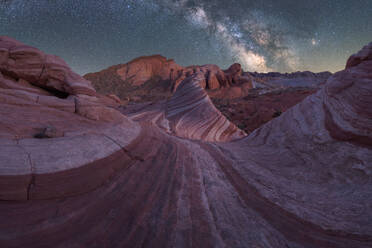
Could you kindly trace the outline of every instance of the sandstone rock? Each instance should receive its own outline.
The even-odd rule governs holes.
[[[237,87],[233,87],[222,96],[217,96],[213,98],[213,102],[218,109],[232,122],[248,134],[274,118],[277,112],[285,112],[290,108],[304,100],[308,96],[316,93],[317,89],[307,88],[296,88],[278,89],[278,90],[260,94],[256,92],[252,92],[243,97],[239,98],[235,97],[240,94],[240,96],[245,95],[239,91],[235,92],[231,91]],[[238,89],[244,88],[242,87]]]
[[[275,202],[276,215],[286,216],[291,219],[299,225],[294,228],[280,224],[284,236],[309,247],[369,247],[372,243],[370,221],[372,217],[370,213],[371,186],[372,138],[372,113],[370,108],[372,96],[372,59],[364,59],[344,71],[338,72],[328,80],[324,88],[255,131],[245,139],[233,143],[220,145],[222,151],[232,151],[229,160],[246,161],[241,163],[231,163],[230,171],[233,180],[237,182],[237,186],[248,195],[251,191],[244,189],[243,182],[251,182],[257,192],[271,202]],[[305,235],[300,238],[293,238],[297,230]],[[294,219],[301,220],[301,224]]]
[[[348,60],[346,65],[346,69],[353,67],[358,65],[364,61],[368,61],[372,60],[372,41],[370,44],[366,46],[360,51],[356,54],[352,55]]]
[[[199,66],[193,66],[183,67],[178,65],[172,60],[168,60],[164,57],[159,55],[150,56],[140,57],[131,61],[126,64],[113,66],[99,72],[93,73],[89,73],[83,77],[93,82],[98,91],[105,94],[113,92],[122,99],[131,98],[135,97],[137,102],[142,101],[157,101],[169,97],[175,92],[182,81],[194,74],[199,73],[203,74],[204,80],[199,81],[202,87],[206,89],[209,95],[224,95],[224,88],[228,88],[233,86],[246,85],[252,85],[249,87],[253,89],[252,78],[249,74],[244,75],[242,70],[240,64],[235,64],[225,71],[221,70],[217,65],[210,64]],[[242,94],[246,94],[246,90],[242,90]]]
[[[58,130],[54,127],[53,126],[49,126],[45,128],[40,132],[34,135],[34,138],[42,139],[43,138],[54,138],[63,137],[64,135],[64,133],[62,131]]]
[[[204,75],[200,72],[184,80],[177,89],[177,90],[167,104],[166,117],[169,120],[171,129],[177,136],[179,136],[191,139],[198,139],[206,141],[228,141],[239,138],[244,137],[245,133],[237,128],[235,125],[230,122],[216,109],[206,93],[201,86],[200,81],[204,80]]]
[[[205,77],[202,69],[186,77],[179,85],[171,98],[155,103],[140,104],[135,111],[113,122],[88,119],[77,114],[36,103],[31,92],[4,89],[0,112],[0,247],[269,247],[366,248],[372,246],[372,167],[372,113],[370,108],[372,96],[371,60],[369,54],[364,59],[331,77],[323,88],[245,137],[213,106],[201,84]],[[28,132],[27,127],[34,125],[45,128],[45,122],[64,132],[64,137],[41,139],[11,136],[17,132]],[[61,101],[79,100],[78,108],[107,108],[101,97],[77,94]]]
[[[239,79],[242,75],[243,72],[241,68],[241,65],[237,63],[231,65],[225,72],[227,79],[227,80],[230,85],[235,84],[239,81]]]
[[[0,68],[0,183],[0,200],[20,200],[41,199],[72,195],[90,190],[101,184],[114,173],[115,166],[105,167],[107,160],[120,158],[125,160],[129,158],[121,149],[138,134],[140,127],[128,119],[112,107],[119,104],[112,98],[97,95],[89,82],[72,72],[64,61],[54,56],[45,54],[35,48],[29,47],[7,37],[0,37],[0,50],[5,51]],[[79,171],[83,172],[90,163],[94,169],[100,176],[92,175],[79,180],[80,175]],[[111,130],[117,130],[114,135]],[[69,187],[64,183],[69,182]]]
[[[90,96],[82,95],[78,95],[75,99],[75,111],[77,114],[92,120],[99,121],[111,122],[113,123],[117,122],[121,122],[124,117],[121,113],[116,110],[112,108],[104,106],[100,100],[99,98]]]
[[[120,104],[121,102],[120,98],[113,94],[109,94],[106,96],[112,99],[117,103]]]
[[[171,80],[177,76],[179,71],[182,70],[182,67],[178,65],[172,60],[168,60],[164,57],[159,55],[152,55],[154,56],[141,57],[131,61],[116,71],[123,81],[128,80],[132,85],[137,86],[141,85],[152,78],[157,76],[164,80],[171,79]]]
[[[1,49],[0,54],[0,71],[3,75],[7,75],[16,79],[22,78],[21,79],[26,80],[32,84],[43,88],[52,91],[52,93],[62,96],[70,94],[82,94],[95,95],[95,91],[90,82],[86,80],[70,70],[64,61],[53,55],[47,55],[35,48],[23,44],[7,37],[1,36],[0,39],[0,45]]]

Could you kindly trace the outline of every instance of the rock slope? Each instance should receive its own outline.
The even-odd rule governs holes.
[[[166,132],[173,135],[184,138],[214,142],[224,142],[242,138],[246,136],[245,132],[239,129],[217,110],[201,85],[204,80],[203,73],[198,72],[186,78],[178,87],[176,91],[170,99],[156,104],[150,103],[138,108],[135,105],[133,109],[122,109],[123,113],[129,115],[133,120],[145,122],[150,122],[162,129]]]
[[[228,69],[224,71],[215,65],[192,66],[184,67],[180,66],[172,60],[168,60],[164,57],[159,55],[147,56],[137,58],[125,64],[113,66],[99,72],[86,74],[84,77],[92,82],[96,89],[102,93],[114,93],[118,95],[123,99],[130,99],[136,101],[160,100],[170,96],[175,91],[182,81],[191,75],[198,73],[202,74],[204,78],[200,83],[209,93],[217,96],[229,92],[232,98],[237,94],[242,95],[252,88],[252,78],[249,74],[244,75],[242,70],[240,64],[234,64]],[[230,91],[233,86],[234,89]]]
[[[103,168],[105,162],[110,156],[117,157],[123,152],[121,146],[129,143],[139,131],[140,127],[114,109],[118,104],[114,99],[96,94],[94,89],[89,82],[70,70],[62,59],[55,56],[45,54],[37,49],[26,45],[7,37],[0,37],[0,117],[0,200],[25,200],[63,197],[81,193],[93,189],[107,180],[114,170],[113,165]],[[88,165],[94,167],[97,172],[85,172]]]
[[[83,76],[92,82],[99,93],[114,93],[120,96],[123,104],[134,103],[158,102],[171,97],[181,83],[187,78],[194,74],[198,73],[202,78],[199,82],[218,109],[234,123],[249,133],[260,126],[304,99],[308,95],[315,93],[325,82],[332,73],[326,72],[318,73],[306,72],[284,73],[286,74],[272,72],[268,73],[244,72],[239,64],[233,64],[226,70],[221,70],[218,66],[210,64],[201,66],[195,66],[181,67],[173,61],[159,55],[140,57],[131,61],[126,64],[113,66],[96,73],[90,73]]]
[[[306,98],[306,97],[315,93],[318,89],[303,87],[291,87],[282,89],[272,90],[266,93],[257,91],[253,91],[243,98],[235,98],[231,99],[227,98],[217,98],[213,99],[214,105],[232,122],[247,133],[250,133],[264,124],[273,119],[278,117],[283,113]]]
[[[23,81],[5,75],[13,83],[2,100],[0,109],[11,108],[14,114],[7,117],[8,122],[40,123],[50,116],[65,123],[65,128],[73,129],[62,136],[42,139],[30,137],[29,129],[18,128],[25,137],[17,138],[12,129],[1,120],[0,158],[0,247],[280,247],[326,247],[343,248],[372,246],[372,179],[372,113],[369,107],[372,103],[372,43],[349,60],[347,68],[331,77],[322,89],[246,137],[227,142],[208,142],[209,137],[220,137],[214,131],[208,132],[203,123],[215,130],[227,125],[210,107],[208,98],[200,85],[203,76],[197,73],[183,80],[172,97],[168,100],[154,104],[141,105],[127,116],[119,113],[112,100],[96,94],[95,101],[83,102],[93,96],[73,94],[62,100],[77,99],[90,113],[99,111],[105,117],[109,108],[114,119],[88,118],[97,115],[81,114],[86,112],[69,112],[50,105],[32,101],[23,94],[13,99]],[[37,108],[45,117],[26,117],[25,112]],[[65,129],[61,128],[45,129],[42,137]],[[200,129],[199,140],[187,135]],[[217,116],[215,124],[205,121],[205,117]],[[42,89],[34,81],[30,91]],[[23,184],[28,185],[29,193],[23,193]],[[54,95],[47,95],[54,99],[61,100]]]

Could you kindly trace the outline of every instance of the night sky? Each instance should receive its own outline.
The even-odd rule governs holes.
[[[60,56],[78,73],[83,74],[100,70],[115,64],[125,63],[138,56],[160,54],[173,59],[180,65],[205,64],[216,64],[225,69],[234,62],[242,63],[244,70],[252,71],[275,71],[286,72],[308,70],[316,72],[328,70],[333,72],[343,69],[347,58],[363,46],[372,41],[372,0],[239,0],[57,0],[0,0],[0,35],[6,35],[38,48],[46,52]]]

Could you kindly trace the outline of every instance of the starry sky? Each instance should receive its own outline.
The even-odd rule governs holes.
[[[310,70],[316,72],[328,70],[334,72],[344,68],[347,58],[372,40],[372,0],[216,0],[0,0],[0,35],[6,35],[38,48],[46,52],[60,56],[79,74],[98,71],[112,65],[125,63],[134,58],[145,55],[159,54],[174,59],[179,65],[208,64],[216,64],[225,69],[234,62],[241,63],[245,71],[255,71],[262,72],[273,71],[286,72]]]

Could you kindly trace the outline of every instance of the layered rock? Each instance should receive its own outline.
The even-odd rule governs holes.
[[[37,49],[23,44],[7,37],[0,37],[1,62],[0,67],[0,162],[0,200],[9,200],[45,199],[68,196],[91,190],[104,182],[115,171],[113,165],[104,166],[108,158],[129,157],[122,152],[122,147],[135,137],[140,128],[113,108],[119,104],[111,98],[96,94],[89,81],[72,72],[62,60],[55,56],[45,54]]]
[[[283,73],[272,72],[268,73],[244,72],[239,64],[233,64],[226,70],[222,70],[216,65],[210,64],[199,66],[191,66],[183,67],[178,65],[172,60],[159,55],[155,55],[136,58],[126,64],[112,66],[99,72],[86,74],[84,77],[92,82],[98,91],[105,94],[113,92],[118,95],[124,100],[130,100],[138,102],[157,101],[169,97],[174,93],[181,82],[191,75],[197,73],[202,73],[205,79],[201,81],[201,86],[206,89],[209,96],[218,99],[234,99],[244,97],[250,94],[252,88],[262,88],[266,92],[280,88],[293,87],[302,87],[319,88],[332,74],[328,72],[314,73],[306,71],[305,72]]]
[[[76,95],[78,94],[95,95],[95,91],[90,82],[84,79],[77,74],[71,71],[65,62],[56,56],[45,54],[35,48],[23,44],[8,37],[1,36],[0,41],[0,71],[3,75],[11,77],[15,79],[22,79],[36,86],[49,90],[59,92],[63,95],[70,94]]]
[[[242,197],[249,203],[252,185],[256,193],[267,203],[271,202],[267,207],[257,206],[256,210],[274,222],[286,238],[301,243],[306,247],[369,247],[372,243],[371,187],[372,157],[372,113],[370,107],[372,103],[372,74],[371,43],[359,53],[351,57],[345,70],[337,73],[329,79],[323,89],[312,95],[277,118],[255,131],[245,139],[233,143],[220,145],[214,155],[222,157],[229,151],[229,158],[223,158],[225,169],[242,193]],[[269,209],[276,213],[270,217]],[[286,221],[281,223],[282,216]]]
[[[232,122],[247,133],[250,133],[264,124],[273,119],[278,117],[290,108],[302,101],[308,96],[314,94],[317,90],[312,88],[298,87],[291,87],[287,88],[272,90],[266,93],[264,92],[251,91],[247,96],[240,98],[214,98],[213,102],[217,109],[222,113]]]
[[[366,248],[372,246],[372,184],[371,180],[372,148],[372,114],[370,110],[372,95],[372,60],[362,52],[353,58],[359,63],[348,63],[347,69],[334,75],[322,89],[246,137],[229,142],[208,142],[218,140],[234,134],[211,103],[201,85],[204,78],[202,72],[183,79],[172,98],[156,104],[142,104],[126,117],[111,120],[91,118],[82,115],[39,104],[35,108],[51,118],[66,122],[73,130],[59,138],[35,139],[31,138],[15,139],[11,135],[1,139],[0,188],[0,247],[269,247]],[[24,93],[16,99],[9,97],[20,89],[9,89],[0,109],[12,108],[14,115],[9,115],[8,121],[36,123],[44,118],[33,118],[23,115],[35,105]],[[106,107],[109,100],[90,100],[90,96],[73,95],[66,98],[78,98],[85,107],[85,99],[96,107]],[[23,197],[21,183],[28,181],[28,197]],[[49,128],[43,132],[46,136],[58,134]],[[64,117],[56,114],[65,113]]]
[[[240,130],[216,109],[205,91],[200,85],[202,84],[199,82],[204,80],[203,74],[199,73],[188,78],[182,82],[173,96],[167,103],[166,117],[170,123],[170,129],[178,136],[193,139],[198,139],[211,142],[218,141],[229,141],[233,139],[241,138],[245,136],[244,132]]]
[[[179,77],[180,72],[183,68],[175,63],[173,60],[168,60],[164,57],[159,55],[153,55],[155,56],[140,57],[135,59],[119,68],[116,72],[120,76],[122,80],[130,83],[135,86],[139,86],[143,84],[147,81],[155,77],[158,77],[162,80],[173,80]]]
[[[160,102],[156,104],[150,103],[142,105],[135,105],[130,108],[122,107],[122,112],[129,115],[133,120],[152,123],[166,132],[179,137],[195,140],[199,140],[213,142],[224,142],[242,138],[246,136],[245,132],[239,129],[222,114],[213,104],[202,85],[206,82],[202,72],[198,72],[188,77],[181,82],[173,96],[168,100]]]
[[[235,64],[225,71],[221,70],[218,66],[210,64],[201,66],[192,66],[184,67],[180,66],[173,61],[159,55],[155,55],[136,58],[126,64],[113,66],[99,72],[86,74],[84,77],[92,82],[99,92],[107,94],[113,92],[118,95],[123,99],[130,99],[138,101],[149,101],[153,100],[157,101],[170,96],[176,91],[178,86],[188,77],[196,73],[203,73],[204,80],[200,81],[202,87],[206,89],[208,93],[214,96],[226,95],[227,94],[233,97],[238,97],[247,94],[247,91],[253,87],[251,75],[243,75],[240,64]],[[233,90],[229,91],[233,86]]]
[[[287,73],[272,72],[266,73],[248,72],[244,74],[248,74],[254,78],[256,84],[260,87],[302,87],[306,87],[317,88],[325,83],[330,76],[333,74],[327,71],[323,72],[315,73],[308,71],[302,71],[304,72],[297,71],[299,72]]]

